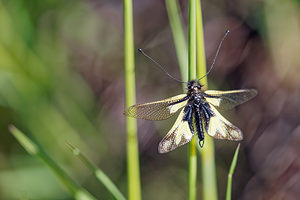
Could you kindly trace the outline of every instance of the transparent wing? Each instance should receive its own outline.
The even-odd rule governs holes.
[[[183,121],[184,112],[184,108],[180,113],[176,121],[173,126],[167,134],[162,140],[159,145],[158,150],[161,153],[166,153],[175,149],[178,147],[183,145],[187,143],[191,140],[193,136],[193,132],[191,132],[187,121]]]
[[[138,104],[130,107],[126,110],[124,112],[125,115],[131,117],[142,119],[153,120],[161,120],[166,119],[170,117],[174,114],[187,103],[187,102],[188,101],[183,99],[188,95],[184,94],[182,94],[170,98],[154,102],[142,104]]]
[[[205,91],[204,93],[208,95],[210,95],[205,97],[205,98],[207,102],[213,105],[219,109],[226,110],[230,109],[251,99],[257,95],[257,90],[253,89],[244,89],[242,90],[223,91],[209,90]]]
[[[241,130],[232,124],[221,115],[216,109],[216,108],[211,105],[210,104],[210,109],[211,109],[214,115],[214,116],[211,117],[209,122],[208,131],[206,128],[208,135],[209,135],[217,139],[225,139],[230,140],[239,141],[243,139],[243,136]]]

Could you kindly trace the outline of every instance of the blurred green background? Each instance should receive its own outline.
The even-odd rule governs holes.
[[[99,199],[112,199],[110,193],[94,178],[92,174],[66,147],[66,141],[75,145],[113,180],[122,192],[126,195],[126,151],[124,105],[123,36],[122,1],[96,0],[66,1],[1,0],[0,5],[0,180],[0,199],[73,199],[68,192],[48,167],[40,160],[29,155],[7,130],[8,124],[14,124],[36,142],[78,183]],[[300,132],[300,0],[255,0],[251,1],[227,0],[202,1],[205,36],[207,63],[211,63],[219,42],[226,29],[231,30],[218,57],[214,70],[209,76],[209,88],[223,90],[245,88],[257,88],[260,94],[253,100],[224,115],[243,130],[245,139],[242,143],[237,167],[233,180],[233,199],[300,199],[300,160],[299,156]],[[160,155],[157,151],[157,144],[171,126],[176,117],[160,122],[138,121],[142,190],[143,199],[187,199],[187,152],[185,146],[168,154]],[[132,2],[134,7],[135,47],[143,49],[167,68],[168,72],[176,77],[180,77],[178,64],[164,1],[138,0]],[[137,103],[141,103],[162,99],[181,93],[182,86],[168,78],[145,58],[136,52]],[[216,141],[216,159],[219,199],[224,199],[228,170],[237,142]],[[187,1],[180,1],[183,21],[187,29]],[[198,177],[198,200],[201,196],[201,181]]]

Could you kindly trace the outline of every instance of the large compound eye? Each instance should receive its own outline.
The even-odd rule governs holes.
[[[189,89],[190,90],[192,85],[189,83],[187,85],[187,89]]]

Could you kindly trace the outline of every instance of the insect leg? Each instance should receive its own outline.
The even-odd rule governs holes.
[[[188,121],[189,127],[191,131],[192,135],[194,133],[193,120],[193,106],[191,105],[187,105],[184,109],[185,114],[183,118],[184,121]]]
[[[202,104],[201,106],[204,117],[206,131],[208,131],[209,125],[210,117],[213,116],[213,113],[210,109],[208,104],[206,103]]]

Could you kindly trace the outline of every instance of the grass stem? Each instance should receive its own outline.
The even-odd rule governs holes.
[[[113,197],[117,200],[125,200],[125,198],[123,195],[109,177],[99,168],[94,165],[86,156],[81,153],[80,149],[74,146],[69,143],[66,144],[73,153],[76,156],[81,160],[86,167],[90,169],[98,180],[109,190]]]
[[[178,3],[178,0],[166,0],[166,6],[170,24],[171,30],[173,36],[176,52],[181,74],[181,77],[183,81],[187,81],[188,79],[188,72],[187,68],[188,60],[188,51],[185,33],[184,30],[182,23],[180,11]]]
[[[231,200],[232,184],[232,177],[236,167],[238,156],[239,151],[240,147],[240,144],[238,144],[237,148],[236,148],[232,162],[230,168],[228,175],[227,189],[226,192],[226,200]]]
[[[217,200],[217,194],[216,171],[215,162],[214,147],[214,143],[213,139],[206,134],[204,148],[198,148],[200,152],[201,157],[202,183],[202,190],[203,200]],[[206,74],[206,61],[205,52],[204,35],[202,15],[201,4],[200,0],[196,0],[196,13],[197,45],[197,77],[199,78]],[[201,84],[205,85],[207,88],[207,76],[201,80]]]
[[[39,158],[44,161],[47,166],[52,169],[52,170],[57,176],[63,184],[68,190],[76,200],[95,200],[96,198],[94,197],[88,192],[83,188],[81,187],[70,178],[65,171],[63,171],[61,167],[46,154],[43,149],[36,144],[31,140],[22,132],[14,126],[10,124],[9,129],[9,130],[16,139],[30,155],[35,156]]]
[[[196,74],[196,0],[190,0],[189,3],[189,43],[188,64],[189,70],[188,76],[189,74],[189,80],[196,79],[197,75]],[[188,154],[189,160],[189,179],[188,184],[189,182],[188,194],[189,200],[196,200],[197,182],[197,159],[196,146],[196,142],[195,135],[191,141],[190,140],[189,147],[189,156]]]
[[[125,59],[125,97],[126,101],[125,106],[128,107],[135,104],[136,99],[135,94],[135,82],[134,59],[134,38],[133,27],[132,4],[132,0],[123,0],[124,12],[124,37]],[[127,164],[128,186],[128,200],[137,200],[141,199],[140,173],[139,164],[138,139],[137,141],[137,128],[136,119],[127,117],[126,120],[127,142]]]

